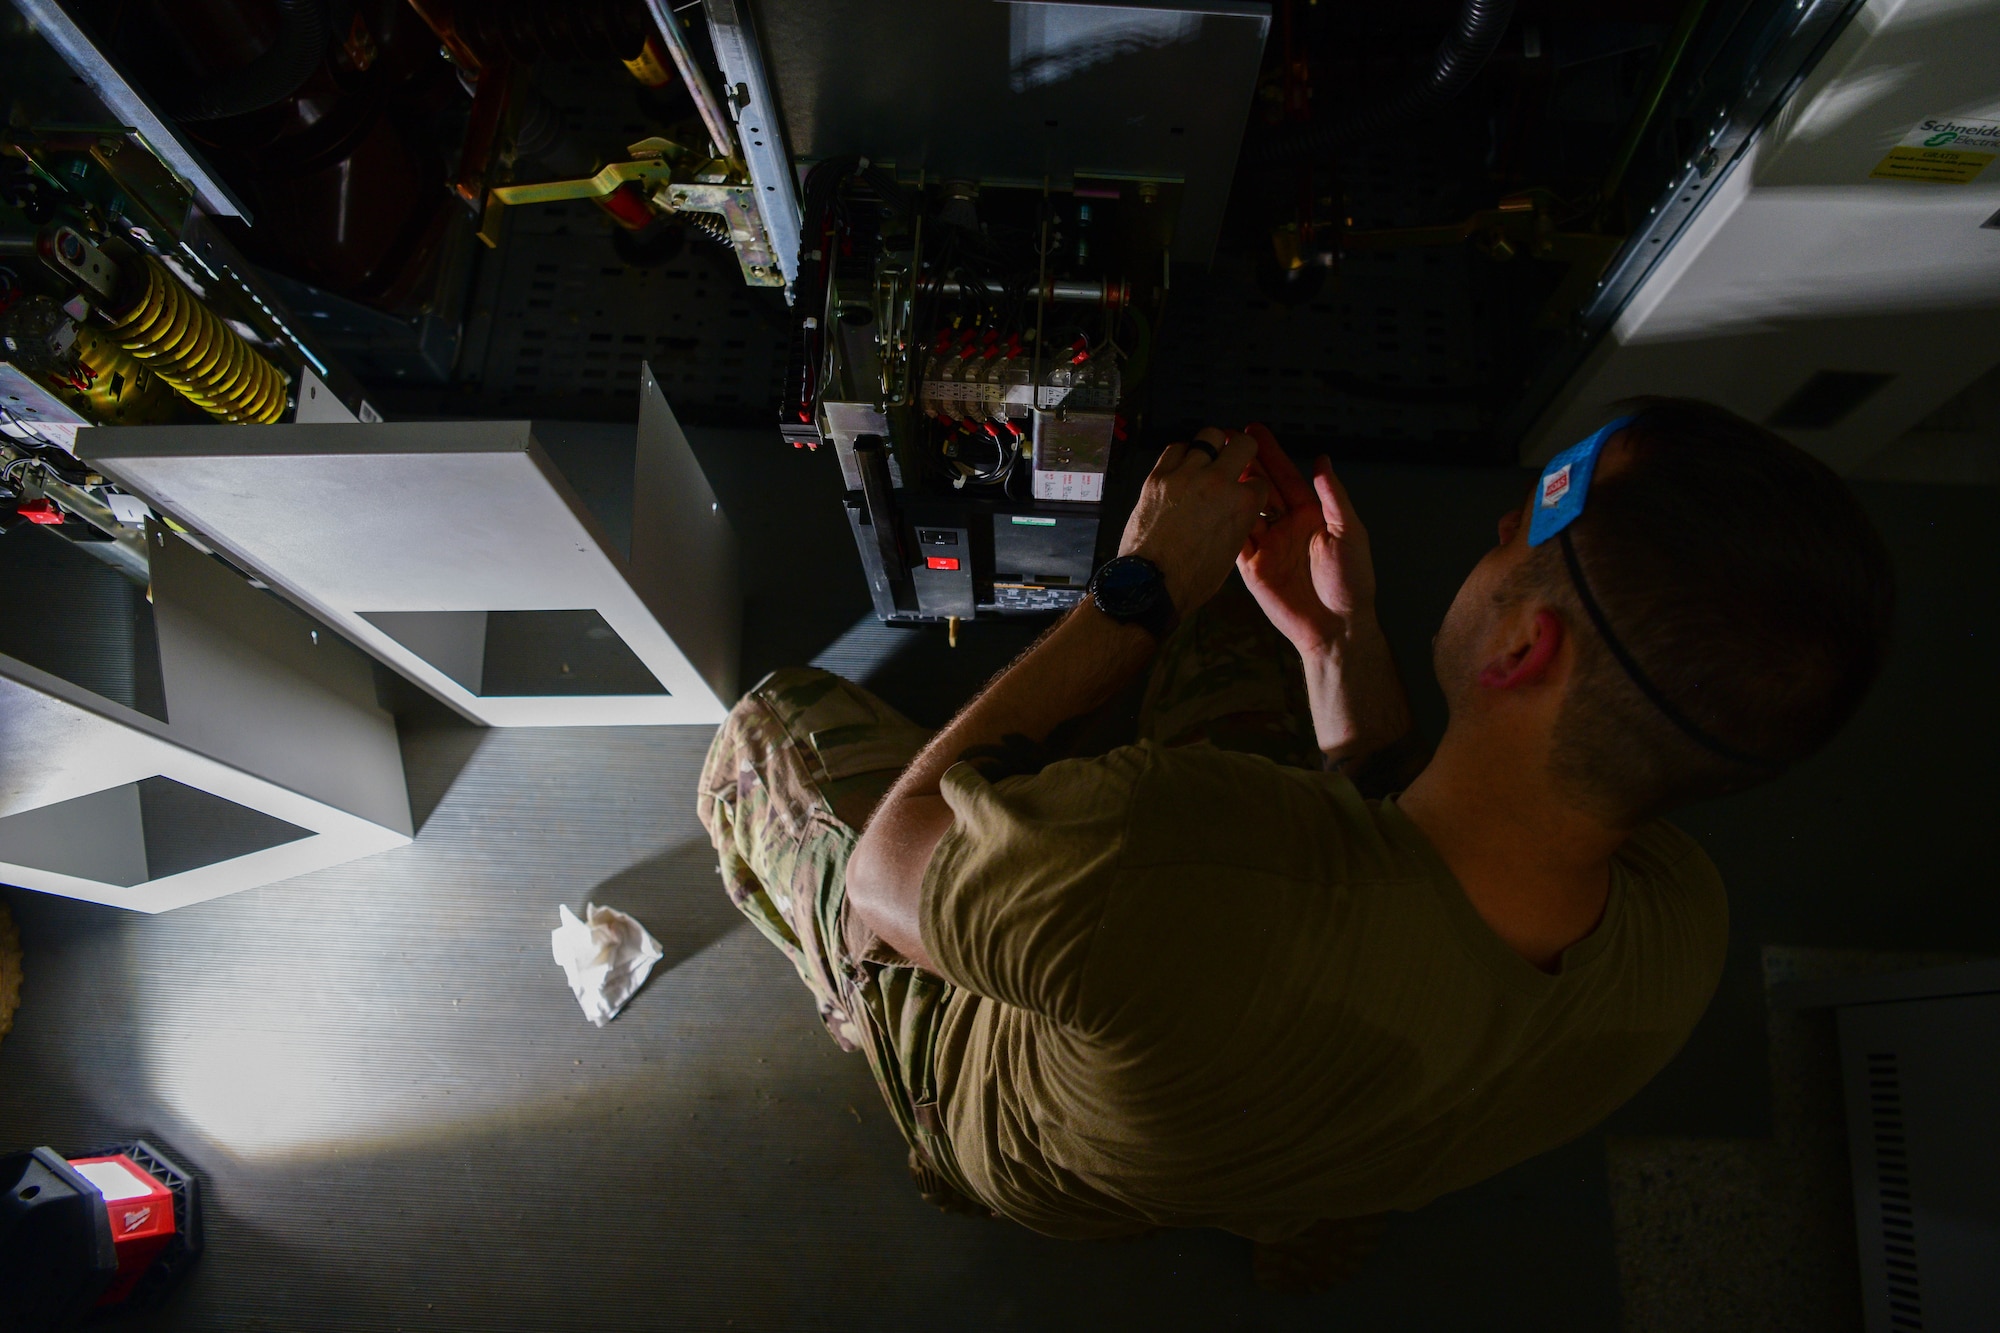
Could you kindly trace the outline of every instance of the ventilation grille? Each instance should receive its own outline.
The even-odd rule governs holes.
[[[1917,1333],[1924,1328],[1899,1061],[1895,1053],[1872,1053],[1867,1056],[1869,1115],[1882,1234],[1888,1320],[1890,1328]]]

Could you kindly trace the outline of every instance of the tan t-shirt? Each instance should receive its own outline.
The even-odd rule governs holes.
[[[1678,1051],[1718,983],[1727,940],[1726,903],[1717,870],[1688,836],[1661,822],[1640,830],[1617,856],[1604,920],[1545,974],[1512,952],[1482,921],[1435,850],[1393,802],[1366,802],[1347,780],[1209,748],[1138,745],[991,784],[965,763],[947,773],[943,791],[956,816],[925,873],[922,938],[943,974],[961,988],[943,1018],[936,1061],[947,1132],[968,1182],[992,1207],[1037,1230],[1060,1236],[1103,1236],[1158,1226],[1215,1226],[1258,1239],[1281,1239],[1321,1220],[1415,1207],[1580,1135],[1635,1092]]]

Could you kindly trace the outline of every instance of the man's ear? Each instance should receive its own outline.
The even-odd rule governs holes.
[[[1502,651],[1481,669],[1478,679],[1482,687],[1504,690],[1539,684],[1547,677],[1563,644],[1565,633],[1563,621],[1551,610],[1542,607]]]

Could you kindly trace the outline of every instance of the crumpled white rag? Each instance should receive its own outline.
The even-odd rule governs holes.
[[[586,905],[586,923],[563,904],[559,906],[561,925],[551,933],[554,960],[561,965],[586,1017],[600,1028],[616,1015],[639,988],[663,953],[661,946],[634,917],[615,909]]]

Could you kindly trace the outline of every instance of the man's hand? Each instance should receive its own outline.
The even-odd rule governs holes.
[[[1258,443],[1247,434],[1228,435],[1211,427],[1196,434],[1197,445],[1174,443],[1163,450],[1149,476],[1121,538],[1119,554],[1145,556],[1161,569],[1176,612],[1184,617],[1213,596],[1227,579],[1233,561],[1249,536],[1271,489],[1261,476],[1250,475],[1250,465],[1257,455]]]
[[[1412,726],[1408,702],[1375,614],[1376,584],[1367,534],[1327,458],[1318,459],[1309,484],[1265,428],[1254,424],[1244,432],[1256,441],[1255,471],[1270,479],[1270,499],[1239,554],[1236,564],[1251,592],[1276,628],[1299,649],[1304,662],[1319,745],[1335,762],[1352,762],[1402,739]]]
[[[1258,524],[1240,550],[1237,565],[1246,583],[1272,622],[1306,657],[1327,652],[1349,638],[1354,625],[1373,628],[1376,584],[1367,535],[1345,491],[1325,456],[1317,461],[1309,484],[1265,428],[1254,424],[1244,432],[1256,442],[1256,468],[1269,478],[1273,493]]]

